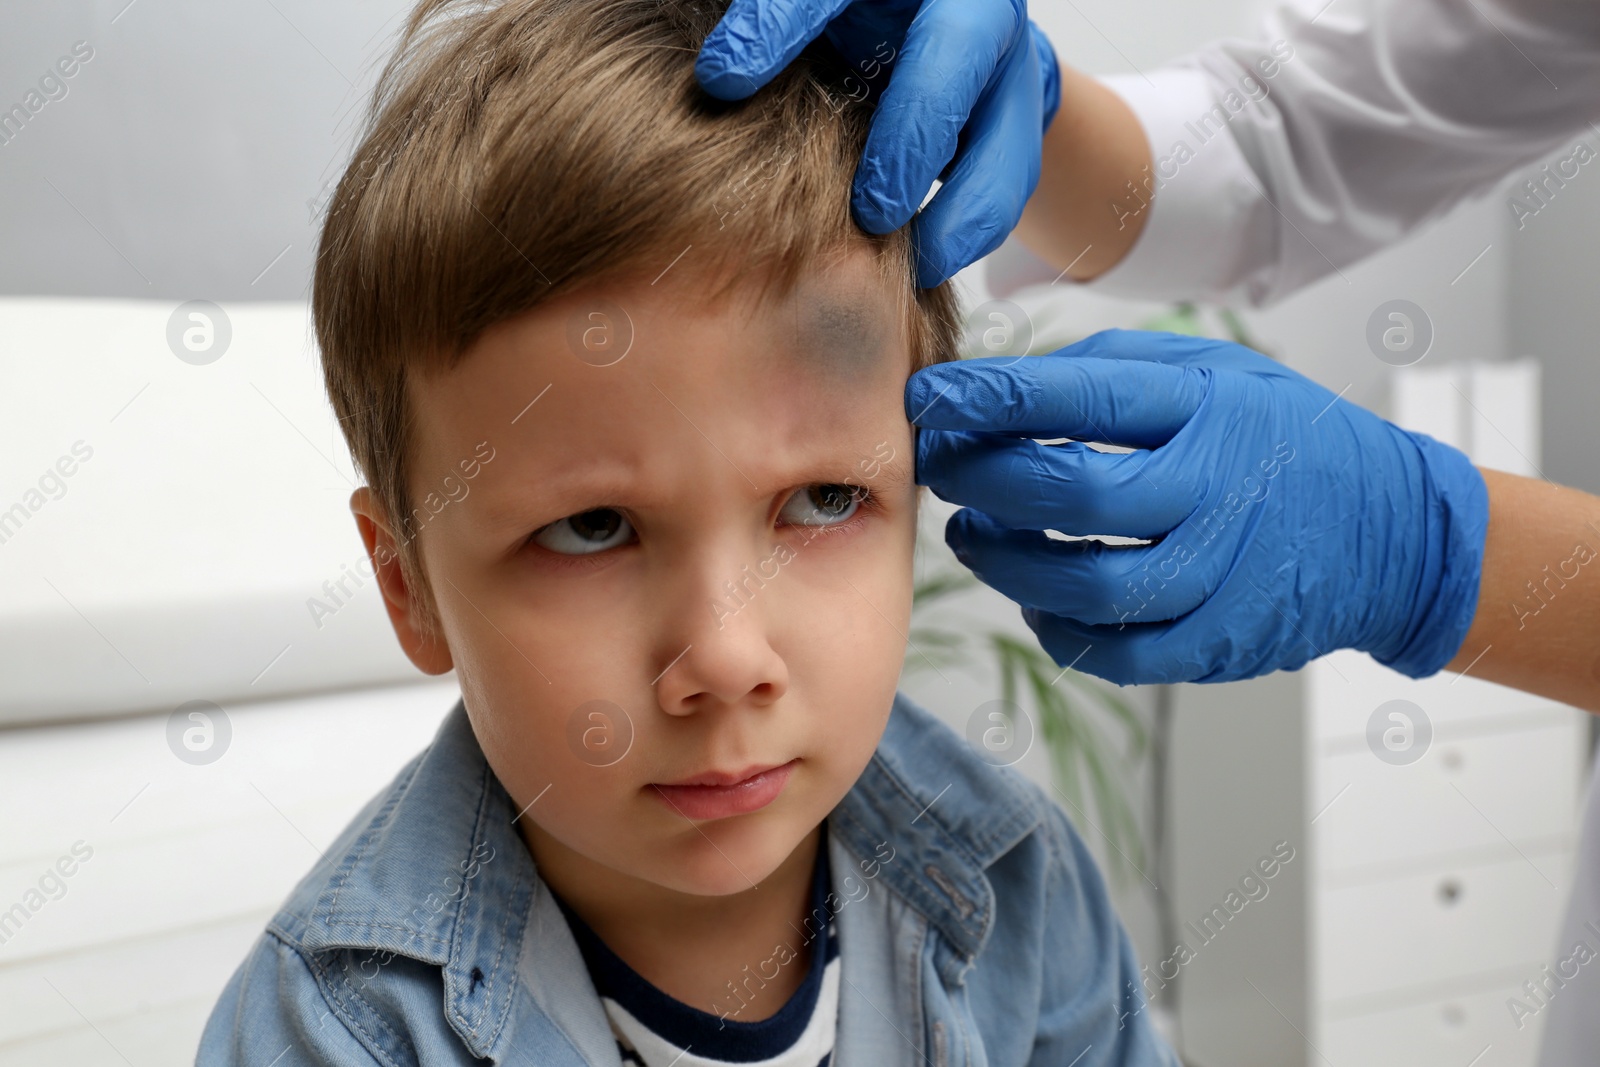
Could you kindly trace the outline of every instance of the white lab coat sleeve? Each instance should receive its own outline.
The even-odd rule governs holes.
[[[1519,225],[1571,181],[1600,180],[1600,166],[1589,167],[1600,147],[1600,3],[1582,0],[1297,0],[1269,13],[1259,39],[1222,41],[1160,70],[1103,78],[1137,114],[1149,137],[1154,167],[1112,210],[1118,214],[1150,211],[1141,235],[1121,262],[1088,285],[1111,295],[1159,299],[1201,299],[1256,306],[1268,304],[1387,245],[1465,200],[1488,191],[1509,174],[1565,147],[1569,152],[1511,192],[1507,210]]]

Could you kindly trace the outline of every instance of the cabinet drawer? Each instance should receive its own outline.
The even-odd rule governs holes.
[[[1323,888],[1316,906],[1315,944],[1318,998],[1333,1011],[1344,998],[1406,989],[1519,966],[1550,955],[1566,899],[1570,858],[1561,850],[1526,851],[1500,861],[1335,888]]]
[[[1441,672],[1424,679],[1411,679],[1380,665],[1365,654],[1346,649],[1335,652],[1305,667],[1312,738],[1319,742],[1342,737],[1357,738],[1365,736],[1368,719],[1379,706],[1391,700],[1404,699],[1420,706],[1437,728],[1440,724],[1481,722],[1486,719],[1565,708],[1557,702],[1466,675]]]
[[[1382,1067],[1464,1067],[1476,1061],[1477,1067],[1534,1067],[1544,1015],[1524,1018],[1520,1031],[1505,1004],[1510,997],[1523,995],[1518,980],[1510,979],[1479,991],[1345,1017],[1323,1018],[1320,1047],[1330,1063]],[[1529,975],[1537,971],[1537,964],[1528,964]],[[1477,1059],[1491,1045],[1494,1052]]]
[[[1319,759],[1310,806],[1314,815],[1315,855],[1321,872],[1336,872],[1403,863],[1431,855],[1505,846],[1506,841],[1522,842],[1570,838],[1576,825],[1576,799],[1582,791],[1582,738],[1576,721],[1532,729],[1470,736],[1455,740],[1437,737],[1417,762],[1398,766],[1381,761],[1363,746]]]

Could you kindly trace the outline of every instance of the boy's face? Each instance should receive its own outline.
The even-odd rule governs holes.
[[[384,591],[401,643],[423,671],[456,669],[475,731],[490,764],[524,815],[522,827],[540,861],[602,879],[610,873],[701,896],[737,893],[768,877],[853,785],[881,737],[898,679],[910,616],[916,509],[910,430],[901,399],[911,360],[896,301],[867,255],[854,249],[832,266],[810,272],[790,294],[761,301],[747,288],[722,307],[706,307],[687,257],[659,281],[611,285],[550,303],[486,331],[455,370],[413,384],[412,491],[423,561],[438,608],[438,638],[418,634],[397,564],[388,564]],[[766,769],[783,769],[735,788],[654,788],[709,774]],[[353,502],[370,545],[386,543],[371,496],[361,489]]]

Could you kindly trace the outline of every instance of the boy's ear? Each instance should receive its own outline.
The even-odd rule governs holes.
[[[453,661],[448,647],[437,628],[424,629],[419,620],[427,606],[412,594],[406,583],[396,542],[369,487],[361,485],[352,495],[350,505],[374,570],[389,618],[403,651],[418,669],[429,675],[444,674],[453,668]]]

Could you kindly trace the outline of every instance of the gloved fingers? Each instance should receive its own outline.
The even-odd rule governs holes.
[[[1222,369],[1283,369],[1282,365],[1259,353],[1227,340],[1167,332],[1111,328],[1101,331],[1050,354],[1079,358],[1088,357],[1112,360],[1152,362],[1174,367],[1200,367]]]
[[[979,99],[967,123],[952,169],[931,201],[918,214],[913,224],[919,287],[931,288],[999,246],[1016,224],[1039,179],[1043,122],[1041,76],[1030,33],[1020,33],[1001,62],[1000,72]]]
[[[1025,606],[1021,616],[1054,660],[1121,685],[1234,681],[1280,670],[1295,670],[1334,648],[1316,646],[1297,625],[1283,629],[1258,626],[1253,611],[1231,606],[1224,614],[1213,610],[1209,603],[1189,614],[1170,621],[1120,624],[1092,624]],[[1263,600],[1262,611],[1274,611],[1272,603]]]
[[[1210,386],[1210,373],[1200,368],[1174,367],[1155,362],[1080,357],[1070,354],[1071,346],[1052,355],[1026,358],[985,357],[938,364],[920,370],[909,378],[905,393],[907,419],[926,430],[974,430],[1049,439],[1067,437],[1142,448],[1158,447],[1172,438],[1198,410]]]
[[[732,0],[725,14],[705,40],[696,59],[695,74],[704,90],[722,100],[738,100],[753,94],[793,60],[853,0]]]
[[[856,75],[858,80],[867,84],[868,96],[875,101],[887,84],[889,71],[900,52],[908,29],[921,5],[922,0],[867,0],[848,4],[828,26],[825,35]],[[845,86],[848,93],[858,88],[854,82]]]
[[[967,507],[950,516],[944,538],[960,560],[987,584],[1020,605],[1092,624],[1160,622],[1180,617],[1203,604],[1212,591],[1217,576],[1192,553],[1187,567],[1180,563],[1171,547],[1163,543],[1147,545],[1112,545],[1097,541],[1062,541],[1038,531],[1010,529]]]
[[[1166,683],[1196,680],[1210,672],[1210,666],[1172,641],[1175,622],[1116,624],[1091,624],[1024,606],[1021,616],[1039,640],[1041,646],[1059,666],[1075,669],[1121,685]]]
[[[1037,53],[1041,71],[1042,128],[1048,129],[1059,109],[1061,88],[1060,66],[1055,50],[1047,35],[1030,19],[1028,25],[1031,45]]]
[[[1161,536],[1183,522],[1198,506],[1200,491],[1195,484],[1167,474],[1161,483],[1145,472],[1151,452],[1102,453],[1081,444],[1041,445],[1034,441],[993,434],[922,429],[917,433],[915,480],[932,488],[941,499],[980,510],[1007,528],[1041,531],[1049,528],[1070,536],[1105,535],[1145,538]]]
[[[985,0],[929,0],[912,20],[875,111],[853,188],[852,207],[855,218],[870,233],[888,233],[910,221],[937,177],[956,154],[961,133],[985,89],[1017,39],[1027,40],[1018,4]]]

